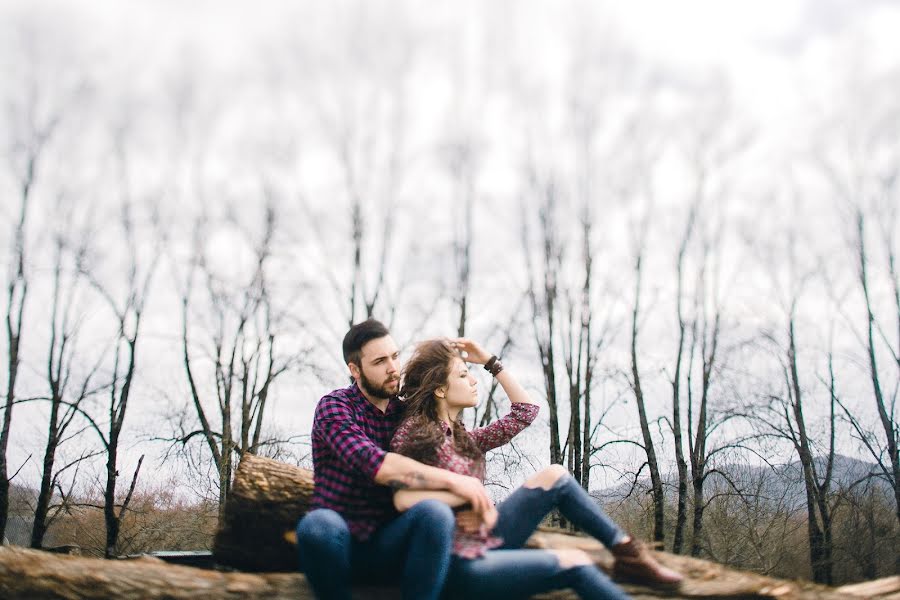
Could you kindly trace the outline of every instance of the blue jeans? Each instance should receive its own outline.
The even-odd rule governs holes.
[[[497,506],[499,517],[493,533],[504,539],[504,544],[496,550],[489,550],[483,558],[469,559],[453,556],[447,590],[455,597],[488,598],[502,600],[521,598],[556,589],[572,588],[585,600],[625,600],[629,597],[593,564],[564,568],[560,566],[558,558],[549,551],[521,548],[543,519],[553,508],[558,508],[567,519],[608,547],[615,545],[624,539],[624,533],[570,475],[564,475],[550,489],[521,487]]]
[[[451,509],[447,505],[435,500],[427,500],[417,504],[376,531],[368,540],[361,542],[352,537],[345,521],[336,511],[319,509],[310,512],[299,521],[296,531],[301,570],[305,572],[308,581],[318,600],[351,600],[351,583],[401,583],[402,598],[407,599],[438,600],[448,573],[455,520]]]

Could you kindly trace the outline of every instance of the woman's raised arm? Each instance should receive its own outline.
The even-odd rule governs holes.
[[[450,340],[454,347],[464,353],[463,359],[467,362],[475,364],[485,365],[493,359],[496,365],[497,359],[472,340],[467,338],[457,338]],[[502,368],[495,377],[507,395],[511,403],[535,404],[527,392],[510,372]]]

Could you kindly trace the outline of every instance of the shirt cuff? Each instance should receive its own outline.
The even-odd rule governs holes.
[[[534,421],[539,411],[539,405],[530,403],[511,403],[511,414],[518,420],[530,424]]]
[[[366,474],[373,482],[384,461],[387,454],[387,452],[377,447],[366,460],[365,465]]]

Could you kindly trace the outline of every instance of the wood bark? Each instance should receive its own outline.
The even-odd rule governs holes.
[[[251,454],[245,454],[236,472],[234,482],[223,511],[219,529],[214,541],[214,556],[219,564],[251,571],[293,571],[297,569],[296,553],[293,547],[284,537],[287,532],[293,532],[300,517],[308,511],[313,489],[313,476],[311,471]]]
[[[654,542],[664,542],[665,533],[664,510],[665,506],[664,491],[653,440],[651,434],[641,382],[638,364],[637,341],[639,329],[640,295],[641,291],[643,250],[642,246],[636,259],[635,266],[636,281],[635,286],[635,297],[632,313],[630,349],[631,353],[631,367],[632,375],[631,384],[638,410],[644,448],[647,460],[646,464],[650,472],[654,519]]]
[[[6,600],[144,600],[257,600],[312,600],[314,596],[303,575],[296,573],[254,573],[226,572],[168,564],[158,559],[109,560],[62,555],[15,547],[0,547],[0,596]],[[865,586],[850,586],[843,592],[808,583],[784,581],[753,574],[729,570],[719,565],[694,558],[658,553],[658,558],[667,565],[680,570],[688,576],[678,590],[657,590],[633,584],[621,584],[626,592],[635,600],[647,600],[660,597],[708,600],[718,598],[801,600],[850,600],[861,597],[888,597],[898,589],[896,581],[886,580]],[[578,548],[589,552],[601,568],[608,567],[611,559],[599,543],[589,538],[567,534],[539,531],[529,541],[529,546],[545,548]],[[358,587],[353,591],[357,600],[393,600],[399,598],[399,590],[395,588]],[[543,600],[576,600],[577,596],[568,590],[534,596]]]

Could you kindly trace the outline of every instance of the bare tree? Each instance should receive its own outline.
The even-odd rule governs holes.
[[[688,438],[691,473],[690,479],[693,487],[693,505],[691,555],[699,556],[703,534],[703,515],[707,502],[704,496],[704,484],[708,475],[708,461],[710,457],[708,441],[713,425],[710,415],[709,401],[712,375],[718,355],[721,313],[717,306],[711,325],[706,315],[698,318],[702,320],[701,330],[698,335],[696,321],[692,331],[690,366],[688,376]],[[692,386],[692,376],[695,350],[698,336],[700,340],[700,354],[701,376],[700,395],[696,421],[694,419],[694,398]],[[698,296],[706,293],[701,284],[698,288]]]
[[[529,284],[527,295],[530,302],[534,336],[542,366],[544,388],[549,408],[551,461],[564,462],[578,482],[587,489],[590,481],[590,461],[595,452],[593,437],[596,427],[591,414],[591,397],[597,365],[609,331],[608,323],[598,323],[600,313],[593,284],[596,274],[594,266],[594,219],[590,187],[583,180],[578,209],[578,237],[568,243],[563,232],[570,223],[563,218],[569,205],[562,202],[562,191],[554,182],[551,175],[541,184],[536,172],[532,170],[529,174],[531,190],[538,198],[537,219],[540,252],[538,265],[533,258],[527,206],[522,206],[526,214],[523,240]],[[561,435],[562,423],[559,386],[566,390],[569,413],[565,441]],[[556,370],[561,366],[562,375]]]
[[[127,152],[125,148],[125,129],[119,128],[113,136],[119,170],[119,183],[121,199],[118,223],[121,227],[122,243],[127,250],[124,291],[117,300],[114,286],[99,279],[86,260],[81,263],[80,268],[113,315],[116,331],[113,346],[112,370],[108,387],[107,409],[103,419],[91,418],[90,424],[100,438],[106,457],[106,474],[103,509],[106,537],[104,555],[108,558],[118,555],[118,539],[123,520],[133,495],[144,456],[138,460],[127,492],[123,500],[118,494],[120,441],[138,370],[139,346],[144,314],[161,253],[162,237],[155,233],[159,231],[157,210],[153,201],[149,201],[149,226],[139,221],[130,187]],[[154,244],[142,253],[137,236],[145,226],[153,232]]]
[[[538,219],[540,230],[541,261],[539,266],[534,264],[530,252],[531,241],[527,217],[523,222],[523,240],[529,286],[528,292],[533,320],[533,333],[541,363],[545,395],[549,410],[550,432],[550,463],[561,464],[563,460],[559,426],[559,411],[557,391],[556,358],[555,338],[557,334],[556,326],[558,297],[559,293],[558,283],[561,276],[562,248],[558,235],[556,220],[558,216],[559,190],[551,175],[542,180],[532,164],[528,169],[527,178],[531,192],[539,198]],[[527,206],[523,206],[523,214],[528,214]]]
[[[0,434],[0,537],[4,534],[8,517],[10,480],[7,462],[7,453],[10,434],[13,410],[16,400],[16,382],[21,361],[20,347],[24,330],[23,321],[28,291],[28,278],[26,272],[26,248],[25,233],[29,204],[37,160],[37,155],[29,159],[29,166],[26,171],[26,176],[22,182],[19,217],[13,232],[12,262],[7,287],[7,303],[5,319],[8,350],[7,369],[7,380],[2,430]]]
[[[868,259],[866,251],[866,220],[863,211],[857,206],[855,213],[856,235],[856,255],[858,270],[858,283],[862,292],[866,314],[866,332],[865,345],[869,378],[872,386],[873,398],[882,430],[883,447],[876,440],[876,433],[866,429],[859,418],[844,407],[844,412],[857,434],[876,463],[883,477],[893,489],[897,520],[900,525],[900,426],[895,410],[897,395],[899,386],[895,385],[890,402],[885,394],[878,365],[878,342],[875,331],[881,329],[877,322],[870,292],[870,281]],[[894,278],[894,290],[898,283]]]
[[[51,512],[51,504],[54,493],[58,492],[64,503],[67,495],[60,484],[60,477],[67,470],[78,465],[81,461],[95,454],[86,452],[61,468],[57,468],[57,455],[60,445],[82,432],[80,420],[76,420],[83,412],[83,403],[99,391],[92,383],[99,366],[99,360],[79,381],[76,346],[80,317],[75,312],[79,307],[78,297],[83,279],[75,266],[85,248],[72,248],[71,257],[62,231],[56,233],[50,323],[50,333],[46,374],[48,387],[49,414],[46,440],[41,472],[41,481],[36,503],[30,545],[35,548],[41,548],[46,531],[63,506],[58,506]],[[69,430],[74,423],[75,433]]]
[[[702,512],[705,501],[702,493],[708,455],[707,439],[710,433],[709,391],[715,371],[721,330],[722,307],[720,303],[721,290],[714,284],[711,290],[704,289],[709,282],[718,283],[720,273],[715,271],[710,278],[709,265],[723,253],[724,214],[727,210],[730,188],[730,169],[752,139],[752,132],[735,113],[727,86],[715,78],[706,92],[692,99],[685,121],[684,151],[691,182],[684,224],[675,256],[676,295],[675,302],[677,337],[674,363],[670,377],[672,392],[671,428],[673,432],[677,481],[676,521],[673,536],[673,552],[681,552],[684,544],[688,503],[688,484],[693,485],[693,537],[691,553],[697,555],[702,534]],[[689,292],[686,288],[685,276],[691,262],[691,251],[698,229],[702,237],[694,261],[696,266],[694,315],[686,315],[685,298]],[[693,391],[690,386],[698,333],[702,374],[698,410],[693,411]],[[686,423],[682,413],[684,399],[682,383],[687,375],[688,416]],[[691,472],[689,477],[684,448],[685,431],[689,448]],[[688,369],[684,371],[685,348],[690,336],[691,342]],[[714,297],[712,314],[707,314],[708,296]]]
[[[10,138],[8,142],[11,171],[17,186],[17,216],[12,231],[12,242],[6,289],[5,328],[8,352],[6,368],[6,386],[2,429],[0,433],[0,540],[5,532],[9,506],[9,467],[7,463],[7,454],[13,411],[16,400],[16,386],[22,359],[21,351],[25,332],[25,312],[29,289],[27,226],[35,189],[50,143],[57,131],[72,98],[69,90],[47,101],[51,94],[40,79],[42,68],[37,35],[23,26],[19,32],[24,69],[22,79],[10,83],[10,89],[23,92],[21,97],[7,99]]]
[[[324,135],[326,146],[336,160],[341,190],[347,201],[346,212],[350,242],[350,264],[336,276],[327,275],[338,303],[346,307],[342,312],[347,325],[377,315],[390,326],[406,283],[404,269],[396,269],[396,244],[401,238],[397,233],[397,224],[411,160],[407,130],[409,115],[409,76],[415,64],[414,39],[399,18],[389,24],[381,14],[363,9],[348,14],[337,26],[353,31],[349,36],[342,32],[338,38],[346,42],[335,44],[335,52],[320,57],[307,84],[313,92],[311,100],[318,126]],[[330,271],[334,262],[334,237],[316,231]],[[302,199],[305,215],[316,218],[307,199]],[[416,242],[409,238],[409,248]]]
[[[787,324],[787,345],[782,365],[784,380],[784,395],[772,397],[772,411],[781,419],[767,421],[768,427],[779,436],[791,442],[799,459],[802,471],[806,500],[809,554],[814,580],[823,583],[832,583],[833,579],[831,507],[829,501],[835,454],[835,408],[837,400],[831,354],[829,355],[830,393],[829,441],[823,475],[819,475],[821,464],[815,458],[812,436],[809,432],[804,411],[804,393],[797,361],[798,351],[795,330],[796,311],[798,298],[794,297],[790,305]]]
[[[681,396],[681,371],[686,338],[688,333],[686,319],[683,306],[685,259],[693,232],[699,206],[699,198],[703,183],[702,178],[698,182],[698,193],[689,208],[686,222],[676,256],[676,274],[677,282],[675,299],[678,336],[674,370],[670,381],[672,388],[672,425],[678,481],[676,521],[673,537],[673,553],[681,553],[684,541],[684,532],[687,520],[688,476],[682,437]]]
[[[852,72],[848,95],[844,104],[823,129],[831,134],[828,139],[820,140],[814,152],[814,162],[836,196],[839,217],[848,226],[846,231],[852,257],[854,278],[861,297],[865,320],[861,335],[858,328],[851,325],[865,353],[866,374],[872,389],[872,403],[878,418],[878,425],[868,426],[860,413],[843,404],[842,409],[857,438],[878,466],[878,473],[892,489],[895,502],[895,515],[900,526],[900,422],[896,413],[896,404],[900,388],[900,283],[896,266],[897,187],[900,176],[900,155],[896,146],[898,108],[891,98],[891,90],[896,86],[897,76],[869,77],[863,68]],[[874,230],[873,220],[881,225],[884,252],[880,257],[869,242]],[[894,378],[890,377],[880,361],[886,355],[896,367]],[[881,302],[877,291],[883,278],[887,279],[883,288],[888,290],[889,300]],[[896,318],[897,340],[890,339],[887,323]],[[900,554],[894,566],[900,570]]]
[[[468,314],[472,269],[473,235],[474,237],[473,211],[476,195],[477,160],[475,143],[469,135],[449,142],[444,149],[446,167],[452,180],[454,193],[451,201],[462,213],[462,219],[452,219],[454,227],[453,256],[456,278],[454,285],[454,299],[458,309],[457,336],[465,338]],[[452,214],[457,214],[455,209]]]
[[[630,350],[630,361],[631,371],[629,382],[635,398],[642,438],[642,445],[646,458],[638,473],[646,466],[650,474],[653,509],[653,540],[661,543],[665,537],[665,497],[654,440],[652,436],[641,379],[637,349],[640,326],[642,285],[644,272],[643,267],[646,248],[646,241],[650,210],[648,209],[642,221],[635,246],[634,267],[635,286],[631,317]]]
[[[833,583],[832,505],[830,497],[835,455],[836,424],[835,409],[839,402],[831,350],[827,357],[828,379],[826,383],[830,408],[827,421],[827,446],[824,451],[824,474],[822,462],[816,455],[816,437],[808,423],[806,395],[810,388],[803,383],[798,358],[800,354],[797,331],[797,312],[804,290],[815,273],[811,269],[801,270],[798,259],[796,234],[792,229],[787,236],[787,286],[779,286],[776,273],[782,269],[772,264],[773,279],[776,288],[787,287],[788,295],[784,302],[785,317],[783,337],[770,333],[764,334],[777,353],[782,382],[779,390],[770,394],[768,411],[756,415],[756,420],[764,425],[769,435],[787,442],[792,446],[800,464],[805,495],[807,537],[810,564],[814,580],[823,583]]]
[[[563,346],[563,356],[568,383],[570,418],[566,444],[568,469],[587,491],[589,484],[589,462],[585,473],[585,458],[590,456],[590,441],[583,438],[590,435],[590,393],[599,348],[594,349],[592,336],[593,313],[591,299],[591,282],[593,277],[592,222],[589,205],[582,208],[582,243],[583,281],[578,300],[568,297],[566,342]]]
[[[195,438],[201,439],[209,452],[216,472],[219,510],[223,510],[229,494],[235,458],[246,452],[256,454],[277,443],[264,428],[267,404],[272,387],[278,378],[298,363],[303,358],[304,350],[286,353],[280,350],[279,315],[270,295],[268,270],[277,219],[274,207],[267,205],[264,212],[262,237],[255,243],[253,268],[247,281],[238,283],[221,279],[211,264],[201,241],[211,225],[201,218],[195,228],[196,235],[194,255],[182,293],[182,356],[193,407],[200,428],[188,429],[190,423],[183,421],[175,440],[183,449]],[[192,324],[203,318],[203,311],[208,311],[212,321],[205,329]],[[195,342],[193,332],[199,329],[202,342]],[[193,288],[199,282],[203,286],[197,291]],[[211,392],[205,382],[212,380]],[[211,395],[213,409],[206,399]]]

